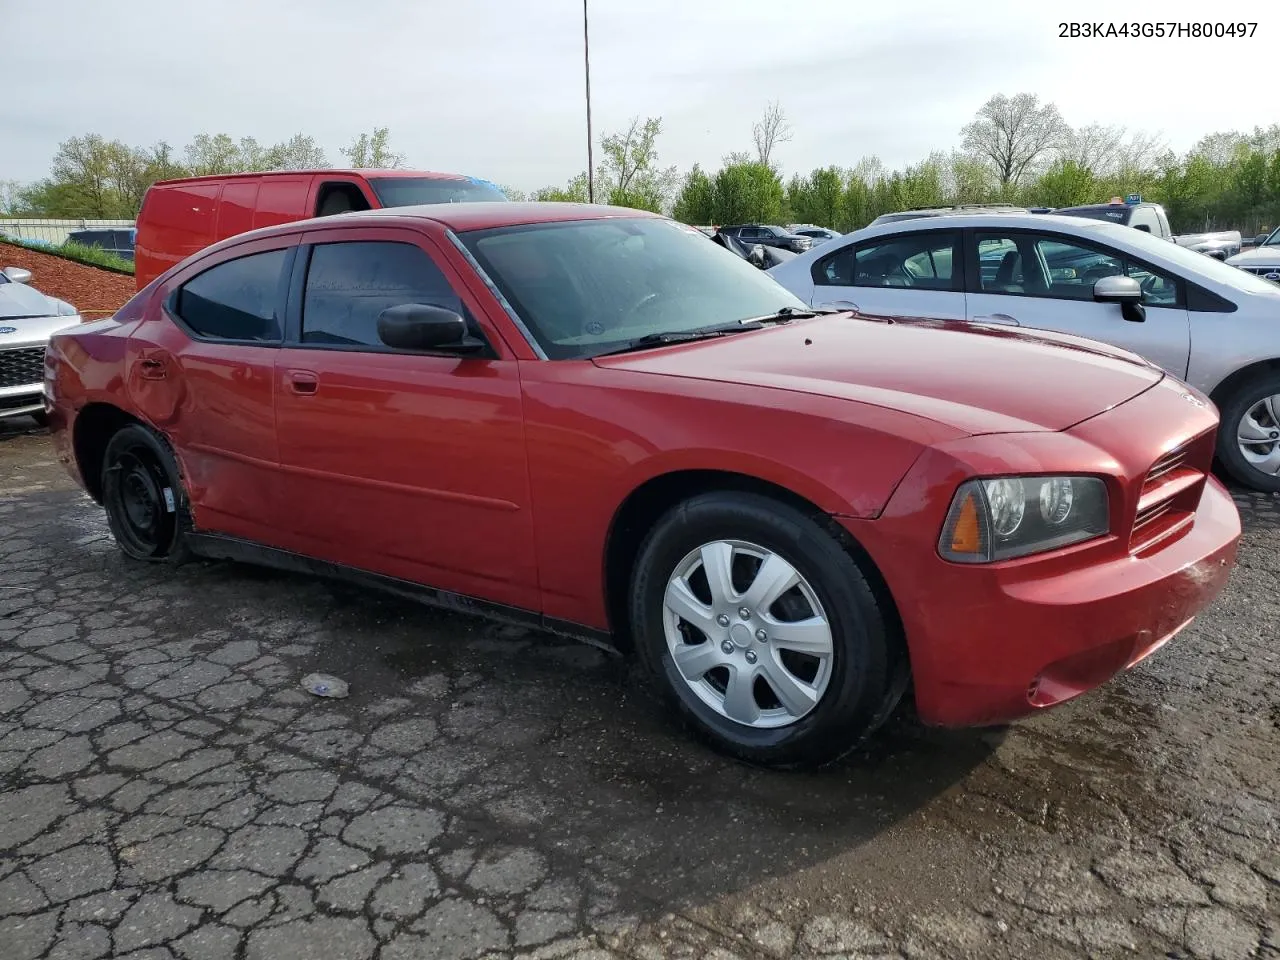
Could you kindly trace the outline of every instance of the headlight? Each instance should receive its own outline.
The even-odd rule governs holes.
[[[1110,525],[1109,504],[1105,484],[1099,478],[1063,476],[1015,476],[966,481],[957,491],[950,506],[939,543],[941,557],[955,562],[986,563],[1056,549],[1107,534]]]
[[[54,302],[56,306],[56,315],[61,316],[76,316],[78,312],[76,308],[71,304],[64,301],[55,299]]]

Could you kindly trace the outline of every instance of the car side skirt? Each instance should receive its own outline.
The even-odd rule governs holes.
[[[547,617],[537,612],[501,604],[304,555],[239,538],[219,534],[190,532],[185,535],[187,544],[193,553],[206,559],[236,561],[290,572],[346,582],[392,594],[442,609],[474,615],[495,621],[540,630],[586,643],[616,655],[620,653],[609,632],[568,621]]]

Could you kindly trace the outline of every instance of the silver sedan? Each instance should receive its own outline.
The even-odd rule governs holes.
[[[45,347],[53,331],[81,322],[76,308],[69,303],[46,295],[27,285],[32,276],[28,270],[10,266],[0,270],[0,418],[28,415],[40,421],[44,420],[43,375]]]

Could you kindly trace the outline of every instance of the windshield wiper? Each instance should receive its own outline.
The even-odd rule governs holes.
[[[836,311],[829,311],[798,308],[790,306],[783,306],[774,313],[745,319],[739,322],[743,324],[784,323],[794,319],[810,318],[822,313]]]
[[[747,320],[736,323],[712,326],[686,331],[677,331],[646,334],[614,349],[592,355],[597,357],[606,356],[680,343],[689,342],[720,337],[744,331],[762,328],[762,323],[752,320]]]

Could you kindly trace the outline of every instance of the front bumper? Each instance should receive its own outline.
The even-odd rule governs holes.
[[[1065,460],[1084,469],[1064,470],[1112,477],[1113,535],[1054,552],[986,565],[948,563],[935,549],[945,509],[960,477],[941,454],[928,453],[902,483],[879,519],[840,519],[878,565],[895,600],[907,639],[918,711],[925,723],[958,726],[1006,722],[1080,695],[1141,660],[1171,638],[1222,591],[1234,562],[1241,531],[1239,514],[1229,494],[1213,476],[1202,476],[1197,500],[1170,535],[1149,546],[1134,546],[1129,536],[1147,473],[1160,455],[1186,439],[1198,466],[1208,469],[1216,414],[1207,406],[1188,405],[1176,381],[1168,381],[1137,398],[1065,433],[977,437],[963,442],[976,475],[998,475],[1001,463],[1013,473],[1053,473]]]
[[[926,723],[957,726],[1006,722],[1080,695],[1140,661],[1171,638],[1222,591],[1234,561],[1240,533],[1239,513],[1221,483],[1210,477],[1189,533],[1149,558],[1124,557],[1048,576],[1040,576],[1027,565],[999,570],[948,565],[943,578],[916,584],[922,589],[898,600],[909,640],[917,709]],[[960,603],[947,604],[946,597],[961,597]]]

